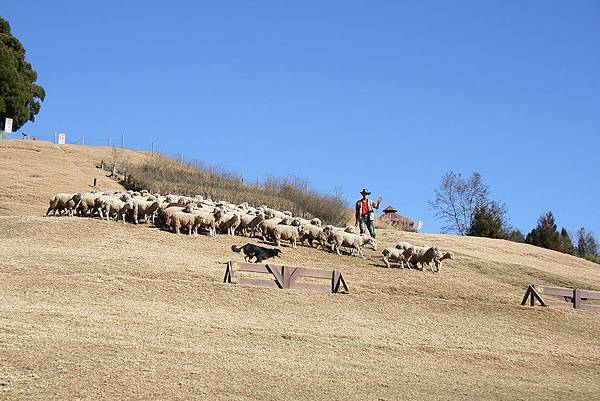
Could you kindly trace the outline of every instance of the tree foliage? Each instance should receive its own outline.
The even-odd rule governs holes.
[[[524,243],[525,241],[525,237],[521,231],[517,229],[512,228],[507,231],[506,236],[507,234],[507,240],[520,243]]]
[[[561,251],[568,254],[573,255],[577,254],[576,253],[575,248],[572,241],[571,237],[568,231],[563,227],[561,230],[560,234],[561,242]]]
[[[492,201],[487,205],[480,206],[475,212],[467,235],[472,236],[485,237],[490,238],[503,239],[507,238],[506,228],[507,224],[505,220],[506,208],[504,204]]]
[[[441,228],[445,231],[455,232],[461,235],[466,235],[470,230],[476,211],[483,206],[489,206],[489,187],[484,183],[480,174],[476,172],[469,178],[463,178],[460,173],[450,172],[444,175],[440,184],[434,191],[434,199],[429,202],[430,208],[434,210],[435,217],[447,223]]]
[[[510,225],[506,216],[507,210],[506,205],[500,202],[492,201],[488,205],[484,205],[478,208],[475,213],[469,231],[467,235],[472,236],[484,237],[498,239],[503,239],[515,242],[523,243],[526,239],[521,232]]]
[[[562,251],[562,245],[560,233],[558,231],[554,216],[553,216],[552,212],[547,212],[538,219],[538,225],[527,235],[525,243],[541,247],[558,251]]]
[[[9,22],[0,17],[0,124],[4,124],[5,118],[13,118],[13,129],[17,130],[28,121],[34,121],[37,114],[41,108],[41,103],[45,98],[45,92],[43,88],[35,83],[37,79],[37,74],[25,59],[25,49],[19,40],[12,35]]]
[[[578,230],[577,234],[578,240],[577,251],[577,255],[582,258],[598,263],[600,262],[600,256],[598,253],[598,248],[597,241],[592,233],[587,231],[583,227]]]

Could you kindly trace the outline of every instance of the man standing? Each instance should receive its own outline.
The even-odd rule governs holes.
[[[361,192],[362,198],[356,202],[355,209],[355,215],[356,219],[355,226],[359,226],[361,235],[363,234],[368,230],[371,237],[375,240],[376,238],[376,234],[374,225],[375,215],[374,209],[379,209],[383,197],[379,197],[376,203],[368,198],[371,193],[365,187]],[[373,248],[376,249],[376,241]]]

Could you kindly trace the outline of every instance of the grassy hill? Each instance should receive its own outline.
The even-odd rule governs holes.
[[[582,259],[527,245],[490,239],[380,231],[380,241],[384,247],[402,240],[420,244],[433,244],[456,253],[456,261],[447,261],[440,274],[383,268],[378,253],[367,250],[367,261],[302,247],[295,250],[285,246],[281,264],[342,270],[352,291],[347,296],[222,285],[226,260],[241,257],[230,252],[230,245],[246,242],[245,238],[220,236],[216,238],[178,236],[149,227],[79,218],[41,217],[53,192],[86,190],[96,176],[102,189],[117,189],[119,185],[94,166],[111,153],[109,148],[59,146],[46,143],[0,141],[0,248],[0,399],[128,398],[133,399],[457,399],[595,399],[600,392],[600,313],[553,308],[529,308],[518,305],[529,283],[577,287],[600,290],[600,267]],[[142,153],[130,152],[131,159],[148,157]]]

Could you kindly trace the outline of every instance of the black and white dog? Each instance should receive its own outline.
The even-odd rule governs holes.
[[[232,245],[231,249],[235,252],[243,252],[245,256],[245,262],[251,262],[251,258],[254,257],[255,259],[254,263],[259,263],[266,259],[275,257],[279,257],[282,253],[281,249],[273,248],[267,248],[252,244],[248,243],[242,246]]]

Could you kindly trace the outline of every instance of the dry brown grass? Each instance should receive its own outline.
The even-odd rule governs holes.
[[[100,191],[122,190],[123,187],[108,177],[106,173],[95,167],[103,160],[108,161],[113,159],[113,148],[107,147],[84,147],[76,145],[55,145],[51,143],[42,141],[0,140],[0,215],[25,214],[47,209],[49,198],[58,192],[75,192],[92,190],[93,178],[97,178],[97,186]],[[119,155],[122,159],[138,162],[151,157],[145,153],[118,149]]]
[[[457,259],[444,265],[441,274],[382,268],[377,252],[367,251],[367,261],[306,248],[284,248],[283,264],[342,269],[352,292],[346,296],[222,285],[225,261],[234,256],[228,247],[246,241],[241,238],[180,237],[151,228],[89,219],[41,217],[37,205],[23,215],[0,217],[0,399],[351,399],[595,399],[600,391],[600,313],[558,309],[521,307],[519,303],[528,283],[581,287],[600,290],[600,269],[588,261],[547,250],[501,240],[379,231],[382,247],[404,240],[419,244],[434,244],[456,253]],[[76,170],[66,173],[85,183],[94,171],[83,167],[88,157],[80,156]],[[29,172],[8,174],[0,169],[0,183],[29,179]],[[57,192],[53,185],[69,187],[61,179],[48,180],[44,191]],[[16,196],[29,196],[31,190],[16,185]]]
[[[349,211],[342,200],[335,197],[319,193],[310,187],[307,181],[292,177],[282,178],[270,177],[263,183],[259,185],[249,185],[234,174],[223,171],[213,170],[198,162],[181,162],[158,154],[148,160],[119,163],[121,168],[126,171],[128,179],[125,185],[136,190],[146,189],[164,194],[171,193],[190,196],[200,195],[217,200],[226,200],[237,204],[245,202],[255,206],[265,205],[280,210],[290,210],[294,215],[310,219],[318,216],[324,223],[340,225],[346,222]]]

